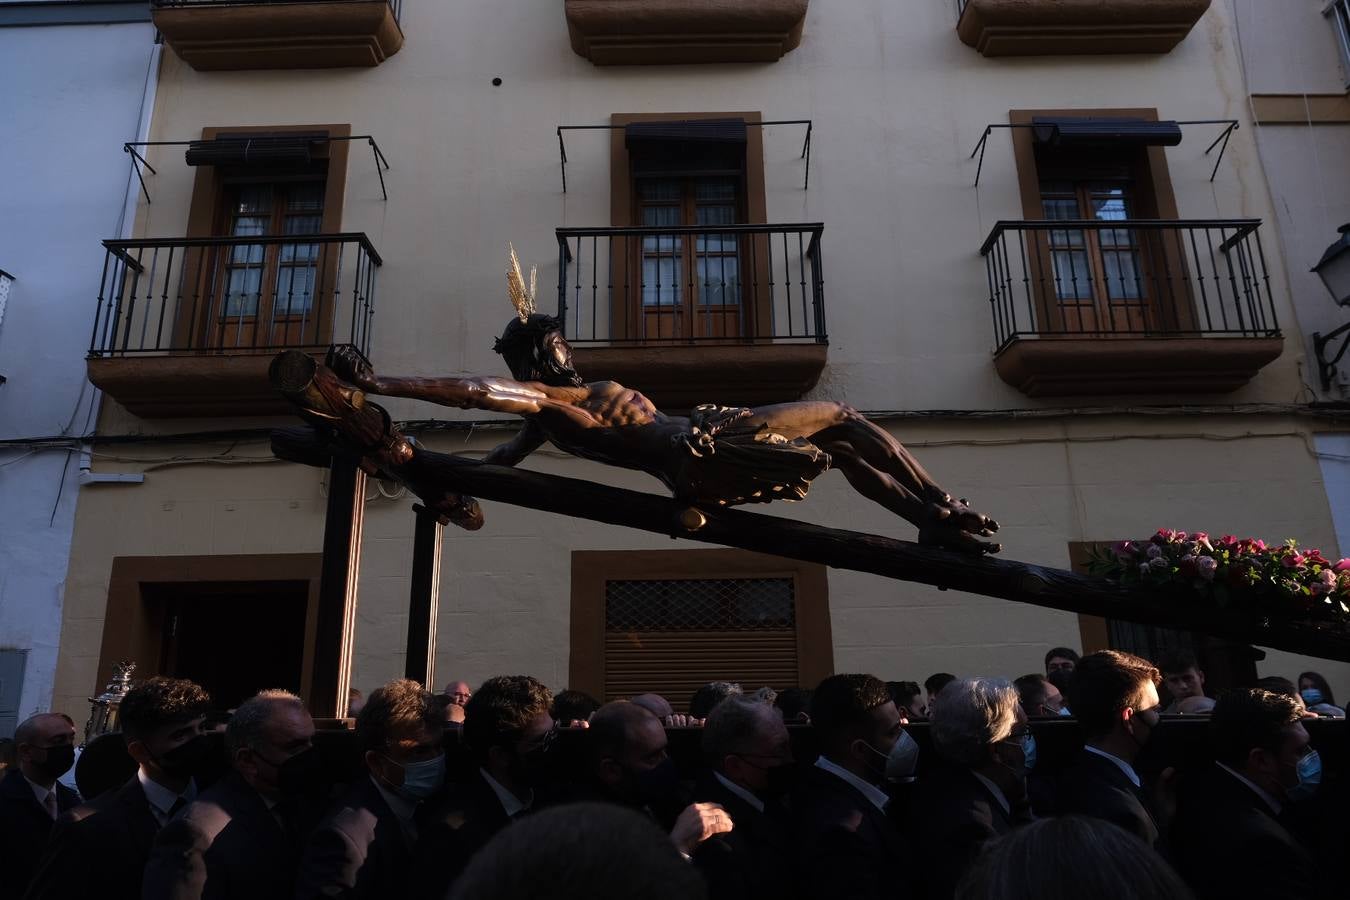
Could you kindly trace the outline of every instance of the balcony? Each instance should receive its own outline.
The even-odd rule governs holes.
[[[1211,4],[1209,0],[958,0],[959,13],[958,32],[960,39],[987,57],[1008,56],[1146,53],[1167,53],[1184,39]]]
[[[1116,220],[1003,221],[996,224],[980,251],[986,262],[990,304],[996,340],[995,367],[1003,380],[1029,396],[1228,393],[1249,382],[1261,368],[1281,355],[1282,344],[1256,219],[1229,220]]]
[[[404,38],[399,22],[402,0],[151,0],[152,20],[165,41],[188,65],[198,70],[217,70],[369,67],[378,66],[402,47]]]
[[[267,381],[267,365],[280,349],[301,349],[321,355],[332,344],[347,345],[368,354],[377,271],[383,261],[363,233],[305,235],[303,244],[292,237],[221,237],[104,241],[106,253],[87,363],[89,380],[134,414],[149,418],[191,416],[284,414],[290,410]]]
[[[776,61],[800,43],[809,0],[758,0],[754,2],[728,2],[724,0],[565,0],[564,7],[573,51],[597,65],[631,65],[766,62]]]
[[[821,239],[823,225],[814,224],[667,227],[561,228],[557,230],[559,254],[559,311],[579,371],[586,380],[613,380],[640,390],[663,408],[679,412],[700,404],[753,405],[799,399],[816,384],[827,358]]]

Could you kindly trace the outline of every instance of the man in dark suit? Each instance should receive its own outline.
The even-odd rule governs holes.
[[[1171,838],[1175,864],[1200,900],[1256,896],[1265,900],[1306,900],[1344,896],[1344,885],[1336,892],[1328,882],[1341,879],[1338,866],[1328,864],[1329,860],[1316,861],[1286,824],[1293,804],[1313,791],[1321,776],[1320,758],[1301,722],[1303,711],[1297,698],[1265,691],[1248,689],[1227,692],[1219,698],[1212,713],[1211,736],[1216,758],[1214,766],[1183,782]]]
[[[462,738],[479,767],[439,810],[420,823],[416,885],[420,896],[444,898],[451,882],[482,846],[511,821],[532,811],[537,803],[536,790],[547,774],[547,758],[556,733],[549,710],[553,700],[551,692],[535,678],[521,675],[492,677],[473,693],[466,704]]]
[[[0,900],[18,900],[23,894],[33,873],[35,864],[59,815],[80,804],[79,795],[58,781],[74,764],[74,723],[67,715],[44,713],[29,717],[16,728],[15,735],[17,766],[7,770],[0,784]]]
[[[927,860],[926,895],[934,900],[950,900],[957,885],[987,842],[1032,819],[1026,788],[1026,775],[1034,764],[1035,745],[1015,687],[1002,679],[967,679],[954,682],[942,691],[942,702],[932,716],[930,732],[935,749],[949,765],[926,773],[920,780],[910,819],[910,831],[922,857]]]
[[[902,731],[901,718],[883,682],[868,674],[833,675],[820,683],[812,697],[810,715],[821,755],[812,766],[805,769],[791,796],[793,843],[800,894],[813,897],[874,898],[900,896],[907,888],[897,875],[896,860],[903,852],[900,836],[885,811],[890,799],[883,788],[889,756]]]
[[[311,717],[299,698],[284,691],[265,691],[239,705],[227,725],[226,742],[233,770],[188,805],[157,834],[144,875],[143,900],[291,900],[303,831],[316,816],[309,799],[316,757],[312,742],[315,729]]]
[[[756,897],[790,898],[794,893],[789,868],[789,834],[783,805],[784,791],[796,771],[788,732],[780,714],[769,704],[743,696],[731,696],[715,706],[707,717],[702,736],[702,748],[711,770],[696,784],[695,801],[717,804],[730,815],[735,827],[730,831],[713,836],[699,845],[692,859],[707,881],[710,900],[737,900]]]
[[[357,718],[357,734],[368,776],[359,778],[310,837],[304,851],[296,891],[299,900],[332,897],[378,900],[408,896],[419,826],[417,816],[420,805],[440,792],[445,782],[444,725],[444,704],[415,681],[400,679],[373,691]]]
[[[1140,753],[1158,726],[1160,711],[1158,688],[1162,681],[1158,669],[1143,658],[1111,650],[1089,654],[1077,662],[1070,703],[1085,738],[1085,748],[1075,764],[1061,777],[1056,793],[1057,813],[1087,815],[1115,823],[1153,847],[1159,840],[1159,827],[1151,810],[1151,804],[1135,765]]]
[[[667,753],[668,735],[659,718],[648,709],[629,701],[616,701],[603,705],[591,718],[585,736],[588,769],[579,799],[601,801],[630,807],[649,817],[667,831],[672,842],[684,858],[691,859],[701,843],[715,835],[732,829],[733,823],[729,814],[718,804],[703,802],[689,803],[674,762]]]
[[[194,778],[211,746],[201,734],[210,699],[204,690],[189,680],[153,677],[129,691],[119,706],[119,719],[127,751],[139,766],[135,775],[119,788],[60,816],[24,900],[57,900],[95,893],[103,900],[141,900],[143,871],[155,836],[170,818],[198,796]]]

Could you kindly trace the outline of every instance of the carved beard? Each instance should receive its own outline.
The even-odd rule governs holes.
[[[539,381],[547,385],[556,387],[569,386],[579,387],[585,385],[584,381],[579,374],[573,367],[560,364],[551,354],[541,354],[535,367]]]

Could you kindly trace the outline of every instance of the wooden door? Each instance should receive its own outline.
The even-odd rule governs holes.
[[[1053,331],[1102,334],[1123,333],[1139,334],[1159,327],[1155,300],[1149,292],[1149,274],[1139,231],[1130,228],[1064,229],[1042,231],[1035,251],[1042,271],[1043,293]],[[1092,181],[1042,181],[1041,186],[1042,211],[1046,220],[1075,220],[1122,221],[1135,217],[1131,182],[1126,180],[1096,180]]]
[[[635,268],[641,278],[633,299],[641,314],[629,319],[639,323],[640,333],[632,337],[658,339],[734,338],[748,333],[744,299],[742,239],[737,234],[701,230],[694,234],[648,235],[634,242]],[[743,201],[742,180],[736,177],[696,176],[684,177],[638,178],[634,194],[637,205],[635,220],[645,227],[664,228],[687,226],[712,229],[742,220]]]
[[[208,323],[207,346],[222,349],[318,345],[325,341],[326,324],[318,319],[322,277],[331,245],[300,242],[231,245],[215,249],[210,296],[216,299]],[[325,186],[322,181],[244,183],[229,187],[229,200],[221,233],[236,237],[321,234]]]

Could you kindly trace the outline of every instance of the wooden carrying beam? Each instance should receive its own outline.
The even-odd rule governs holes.
[[[1184,629],[1322,658],[1350,661],[1350,635],[1270,618],[1250,609],[1215,607],[1185,587],[1173,592],[1125,588],[1102,579],[1012,560],[953,553],[880,536],[832,528],[733,509],[697,510],[670,498],[564,477],[493,465],[417,447],[401,447],[396,427],[381,440],[372,440],[370,425],[378,418],[389,421],[380,408],[366,401],[356,410],[352,427],[331,409],[319,410],[326,431],[331,427],[339,452],[368,448],[364,463],[401,482],[435,509],[449,494],[470,496],[680,538],[770,554],[1080,614]],[[293,428],[274,431],[273,448],[279,457],[323,465],[323,447],[332,439],[320,431]],[[307,399],[337,397],[340,383],[330,370],[318,365],[313,384],[278,385],[308,414]]]

